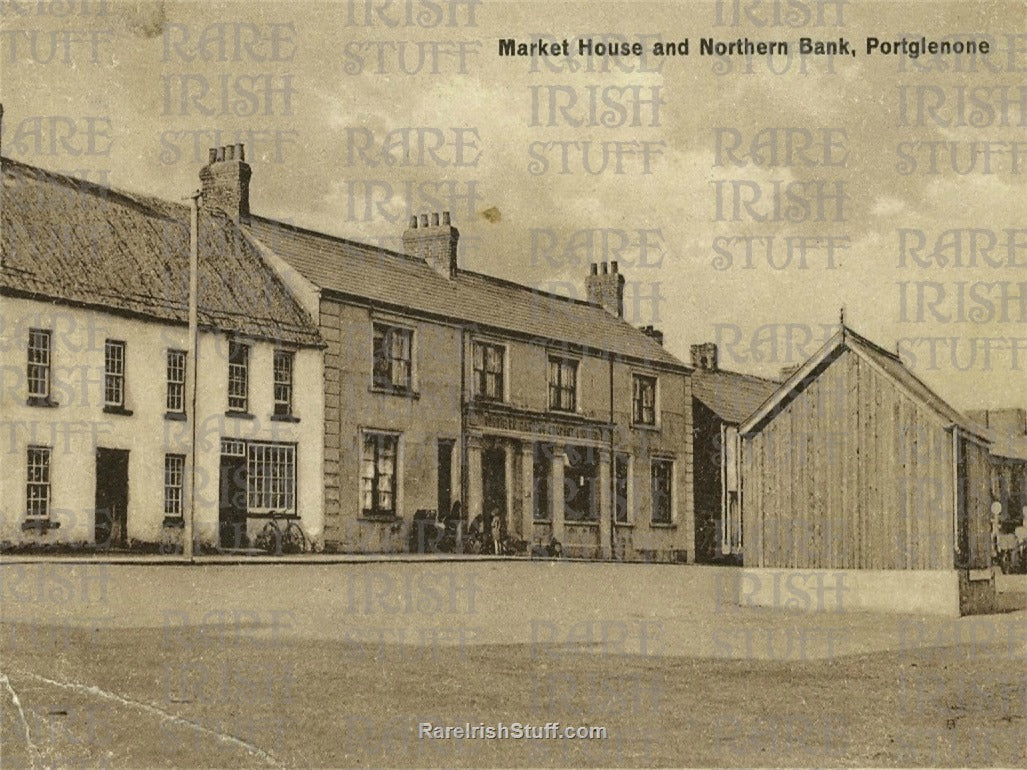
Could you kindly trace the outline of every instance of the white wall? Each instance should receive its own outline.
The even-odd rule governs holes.
[[[191,422],[165,420],[166,350],[188,348],[187,328],[5,296],[0,303],[0,540],[17,542],[24,539],[73,542],[93,540],[95,496],[95,448],[129,449],[128,537],[138,540],[159,542],[163,517],[163,474],[165,453],[185,454],[188,469]],[[296,349],[294,373],[294,413],[299,423],[271,422],[273,408],[272,369],[273,343],[250,341],[250,420],[227,417],[227,335],[203,333],[199,345],[197,413],[197,535],[212,540],[216,537],[218,516],[218,483],[221,436],[297,443],[297,511],[309,536],[319,539],[323,531],[322,444],[320,436],[323,418],[322,353],[316,349]],[[26,500],[26,449],[31,444],[51,446],[51,518],[61,525],[43,536],[22,532]],[[57,408],[27,406],[26,351],[29,328],[52,329],[52,392]],[[126,408],[134,413],[129,416],[103,412],[104,342],[109,338],[126,342]]]

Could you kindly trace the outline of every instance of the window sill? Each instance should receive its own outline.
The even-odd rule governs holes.
[[[244,411],[228,410],[224,413],[226,417],[249,420],[255,420],[255,415]]]
[[[393,515],[389,516],[384,515],[378,516],[364,514],[357,519],[358,521],[385,524],[393,524],[402,520],[401,517]]]
[[[60,405],[49,397],[29,396],[26,401],[26,405],[33,407],[54,408]]]
[[[615,527],[628,528],[632,528],[635,526],[634,522],[627,521],[621,522],[615,521],[614,523]]]
[[[254,512],[247,512],[246,519],[283,521],[287,522],[292,521],[300,521],[301,517],[299,514],[291,513]]]
[[[274,414],[269,418],[272,422],[295,423],[299,423],[301,418],[288,414]]]
[[[564,524],[566,526],[571,526],[590,527],[594,528],[599,526],[599,522],[596,520],[587,520],[565,519]]]
[[[21,529],[23,532],[30,531],[36,531],[40,533],[44,533],[52,529],[60,529],[60,522],[53,521],[48,519],[38,519],[28,518],[22,522]]]
[[[407,388],[396,388],[377,386],[373,385],[369,387],[369,392],[374,394],[404,397],[412,399],[419,399],[420,395],[417,391]]]
[[[661,428],[658,423],[653,424],[638,422],[633,422],[629,425],[633,429],[654,432],[659,432]]]
[[[125,416],[132,416],[134,411],[124,408],[123,406],[109,405],[105,405],[103,408],[103,412],[109,414],[113,414]]]
[[[576,416],[581,414],[580,410],[574,409],[563,409],[555,407],[550,406],[547,411],[551,413],[562,415],[572,416]]]
[[[677,529],[677,524],[673,522],[650,522],[650,527],[657,529]]]
[[[532,522],[533,524],[548,525],[552,525],[552,519],[533,519]]]
[[[165,420],[174,421],[187,421],[187,415],[183,412],[167,412],[163,415]]]
[[[184,517],[180,516],[165,516],[162,523],[162,528],[179,529],[184,529],[185,525]]]

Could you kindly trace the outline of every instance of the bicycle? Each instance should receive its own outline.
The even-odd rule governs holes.
[[[291,515],[271,513],[270,518],[255,539],[255,547],[272,555],[304,553],[309,550],[309,542],[301,527]],[[279,524],[279,520],[286,520],[287,523],[283,529]]]

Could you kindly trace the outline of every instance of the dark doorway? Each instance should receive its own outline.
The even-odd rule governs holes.
[[[246,457],[222,455],[220,463],[219,514],[219,545],[223,548],[243,548],[249,546],[246,534],[247,490],[247,478]]]
[[[127,541],[128,467],[129,451],[101,448],[96,449],[96,483],[94,536],[97,547],[112,547],[125,545]]]
[[[444,517],[449,514],[452,504],[452,452],[454,445],[454,441],[449,439],[439,439],[438,444],[438,462],[437,501],[439,517]]]
[[[506,506],[507,497],[506,482],[506,453],[503,447],[490,447],[484,449],[482,457],[483,512],[487,515],[496,510],[505,518],[507,513]]]

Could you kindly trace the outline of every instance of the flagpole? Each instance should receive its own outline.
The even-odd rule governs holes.
[[[194,527],[196,500],[196,474],[198,363],[198,214],[201,191],[196,191],[190,197],[190,250],[188,312],[189,354],[187,362],[187,370],[190,374],[191,385],[189,421],[191,425],[190,446],[190,473],[188,514],[184,521],[183,540],[183,556],[191,563],[194,559]]]

